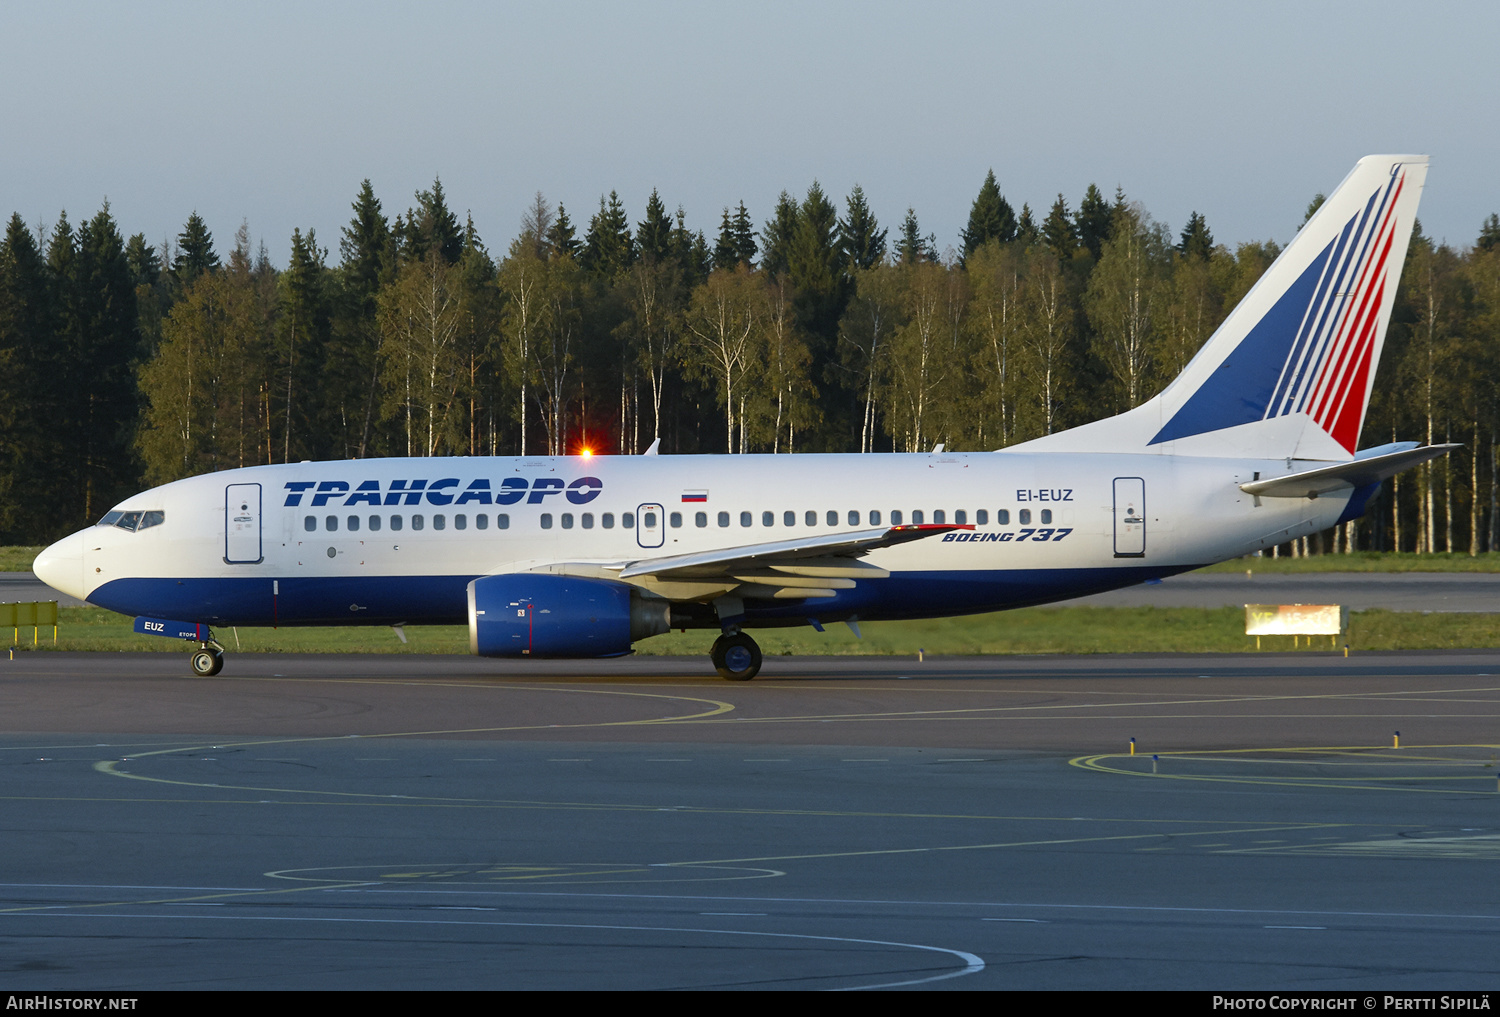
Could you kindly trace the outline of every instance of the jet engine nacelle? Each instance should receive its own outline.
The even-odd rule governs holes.
[[[632,641],[669,631],[670,609],[667,600],[646,597],[629,585],[615,582],[538,573],[516,573],[481,577],[467,587],[471,651],[479,656],[580,658],[618,656],[630,652]]]

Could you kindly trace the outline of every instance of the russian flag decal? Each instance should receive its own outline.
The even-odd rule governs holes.
[[[683,491],[681,499],[683,503],[706,503],[708,500],[708,490],[699,490],[697,491]]]

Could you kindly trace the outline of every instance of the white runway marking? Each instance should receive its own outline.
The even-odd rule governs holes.
[[[245,915],[202,917],[199,921],[325,923],[342,924],[444,926],[476,926],[502,928],[538,928],[604,931],[677,933],[697,935],[758,937],[888,947],[945,954],[962,962],[963,968],[917,978],[842,987],[839,991],[879,989],[920,985],[979,973],[985,969],[984,959],[966,951],[931,945],[847,937],[789,933],[679,927],[545,922],[510,922],[332,917]],[[130,919],[182,921],[184,916],[110,913],[108,920]],[[65,914],[30,912],[25,917],[97,918],[101,915]],[[829,975],[824,977],[837,978],[846,976]]]

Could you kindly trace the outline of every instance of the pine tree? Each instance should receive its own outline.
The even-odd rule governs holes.
[[[847,216],[839,221],[839,242],[846,263],[852,269],[868,269],[885,259],[887,230],[881,230],[860,186],[856,184],[846,202]]]
[[[190,215],[181,234],[177,238],[178,252],[173,262],[173,271],[179,286],[186,287],[202,272],[215,270],[220,267],[219,256],[214,252],[212,237],[202,218],[194,211]]]
[[[586,236],[580,262],[584,268],[611,278],[631,265],[636,258],[627,215],[616,191],[612,191],[607,200],[601,196],[599,213],[592,217]]]
[[[671,256],[673,243],[671,220],[657,191],[654,187],[646,206],[645,219],[639,223],[636,235],[636,245],[640,258],[662,263]]]
[[[1482,251],[1490,251],[1500,247],[1500,215],[1492,213],[1483,223],[1475,246]]]
[[[1040,238],[1057,256],[1064,263],[1071,258],[1073,252],[1078,246],[1078,238],[1074,222],[1068,210],[1064,196],[1059,193],[1041,227]]]
[[[713,267],[732,270],[739,262],[739,252],[735,242],[734,227],[728,207],[724,206],[720,230],[713,252]]]
[[[1322,192],[1318,192],[1311,200],[1306,208],[1302,225],[1307,223],[1326,200],[1326,196]]]
[[[576,237],[576,231],[567,214],[563,205],[559,203],[555,220],[547,234],[548,244],[554,256],[577,257],[580,245]]]
[[[1016,237],[1016,219],[1013,209],[1001,194],[992,168],[988,173],[972,206],[967,228],[961,234],[964,246],[963,254],[965,258],[981,245],[992,239],[1007,243]]]
[[[786,191],[782,191],[778,198],[772,219],[766,223],[761,235],[762,269],[773,277],[785,274],[789,270],[791,248],[798,225],[800,210],[796,201]]]
[[[325,271],[312,229],[304,237],[300,229],[294,229],[288,267],[280,278],[277,327],[278,385],[273,397],[281,401],[275,447],[284,462],[326,457],[324,429],[319,426],[322,406],[319,384],[327,340],[327,317]],[[431,254],[441,257],[440,248],[434,247]]]
[[[1040,235],[1040,230],[1034,219],[1029,203],[1023,203],[1022,211],[1017,223],[1016,239],[1024,246],[1029,247],[1037,241]]]
[[[914,208],[909,208],[903,221],[895,252],[897,261],[902,264],[911,264],[919,262],[936,260],[932,237],[923,238]]]
[[[686,227],[684,209],[679,205],[675,215],[675,224],[671,232],[669,260],[679,271],[686,287],[690,288],[698,285],[705,280],[712,267],[712,255],[702,232],[692,233]]]
[[[836,336],[837,322],[847,301],[847,291],[844,256],[838,243],[839,222],[836,208],[817,182],[813,181],[799,211],[796,228],[788,254],[788,277],[794,288],[794,303],[798,323],[811,336],[814,359],[819,361],[826,350],[831,350]]]
[[[8,543],[36,543],[66,531],[49,506],[49,475],[67,451],[47,424],[56,414],[48,399],[53,393],[50,379],[56,369],[48,309],[46,268],[35,238],[18,213],[11,216],[0,248],[0,375],[7,379],[7,396],[0,400],[0,539]]]
[[[379,287],[382,270],[391,236],[391,231],[369,179],[364,179],[352,207],[354,215],[348,225],[343,228],[340,242],[341,268],[344,283],[360,302],[362,311],[373,314],[374,300]]]
[[[1088,250],[1092,257],[1096,260],[1100,257],[1103,243],[1109,239],[1113,212],[1096,185],[1090,184],[1079,207],[1075,222],[1075,230],[1079,243]]]
[[[140,476],[133,455],[138,417],[136,368],[140,357],[136,287],[123,240],[107,204],[78,230],[75,307],[79,328],[67,367],[65,391],[74,405],[66,426],[74,471],[75,521],[80,524],[93,520],[103,508],[132,492]]]
[[[1214,240],[1203,216],[1194,210],[1190,215],[1188,222],[1181,235],[1179,244],[1175,247],[1183,256],[1207,262],[1214,247]]]
[[[448,207],[440,178],[435,178],[432,190],[416,192],[417,208],[407,212],[405,233],[402,239],[405,255],[412,260],[422,260],[430,250],[436,250],[449,265],[456,264],[463,251],[463,235],[455,214]]]
[[[743,201],[741,201],[734,217],[734,242],[738,259],[742,263],[753,267],[758,248],[751,218]]]

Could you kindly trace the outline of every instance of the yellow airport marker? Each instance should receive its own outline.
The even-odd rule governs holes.
[[[1129,754],[1132,756],[1136,754],[1136,740],[1132,737],[1129,743]]]
[[[1399,741],[1400,733],[1399,731],[1395,731],[1393,737],[1393,749],[1399,749],[1400,747]]]

